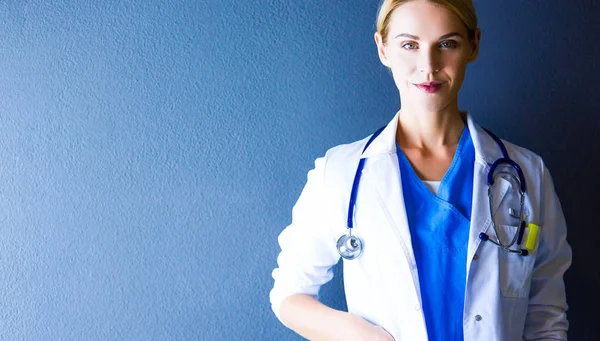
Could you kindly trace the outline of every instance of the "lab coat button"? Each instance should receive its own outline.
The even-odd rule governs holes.
[[[473,260],[477,260],[478,259],[478,255],[476,253],[473,257]]]
[[[419,311],[421,308],[422,307],[418,304],[417,303],[414,307],[415,311]]]
[[[483,318],[479,315],[476,315],[475,318],[476,321],[481,321],[482,319]]]

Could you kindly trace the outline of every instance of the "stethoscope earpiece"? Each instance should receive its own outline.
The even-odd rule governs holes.
[[[518,255],[523,256],[528,256],[530,252],[526,249],[511,249],[507,247],[504,247],[498,243],[493,240],[491,240],[489,236],[485,233],[480,233],[478,238],[484,242],[485,242],[489,241],[496,245],[501,249],[507,252],[520,254]]]
[[[484,242],[488,241],[489,240],[489,236],[485,233],[480,233],[479,235],[479,239],[483,241]]]

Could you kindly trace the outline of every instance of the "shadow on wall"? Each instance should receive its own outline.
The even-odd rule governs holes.
[[[597,174],[600,163],[600,138],[600,124],[597,117],[587,115],[582,111],[580,115],[568,115],[570,119],[560,129],[563,134],[554,134],[557,138],[552,143],[556,145],[557,155],[548,156],[552,163],[552,172],[559,197],[564,211],[568,226],[568,240],[573,248],[573,262],[565,277],[569,309],[567,313],[570,323],[569,338],[576,340],[592,340],[600,336],[600,327],[597,323],[597,305],[600,300],[598,289],[600,285],[600,273],[597,262],[598,256],[597,251],[600,244],[600,232],[598,228],[598,192],[600,188],[600,179]],[[591,97],[588,103],[582,103],[584,108],[591,108]]]

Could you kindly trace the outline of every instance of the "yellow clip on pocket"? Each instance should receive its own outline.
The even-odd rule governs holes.
[[[537,240],[539,232],[539,228],[541,228],[537,225],[532,223],[528,223],[527,225],[528,231],[529,232],[527,236],[525,248],[529,251],[533,251],[535,247]]]

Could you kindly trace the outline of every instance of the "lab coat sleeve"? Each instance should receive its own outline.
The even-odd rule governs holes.
[[[332,268],[338,261],[340,257],[336,248],[336,239],[331,228],[330,217],[333,213],[330,208],[331,204],[328,192],[325,186],[326,158],[320,158],[315,161],[315,168],[308,173],[308,180],[299,198],[292,211],[292,223],[283,230],[278,239],[281,251],[277,259],[278,267],[273,270],[274,286],[270,293],[270,299],[273,311],[280,320],[279,309],[281,304],[284,299],[294,294],[306,294],[318,297],[320,286],[331,280],[333,276]]]
[[[544,166],[541,188],[541,206],[540,210],[541,218],[541,235],[539,240],[538,251],[533,271],[528,308],[524,332],[524,340],[567,340],[567,330],[569,325],[566,316],[567,309],[565,288],[563,276],[571,263],[572,254],[571,249],[566,239],[566,223],[560,203],[555,191],[552,179],[548,170]]]

